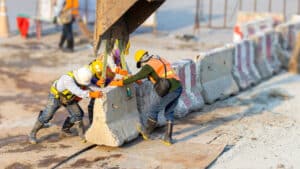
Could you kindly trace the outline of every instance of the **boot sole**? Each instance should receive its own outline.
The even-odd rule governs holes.
[[[160,140],[163,144],[167,146],[171,146],[173,143],[165,141],[166,140]]]

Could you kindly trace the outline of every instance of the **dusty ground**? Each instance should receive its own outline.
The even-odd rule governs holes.
[[[282,73],[258,86],[244,92],[237,96],[204,107],[201,111],[190,114],[187,118],[176,121],[174,137],[178,143],[168,149],[158,141],[143,142],[140,138],[120,148],[97,147],[78,156],[64,164],[61,168],[108,168],[112,169],[127,168],[201,168],[224,150],[221,156],[208,168],[234,168],[238,169],[257,168],[291,169],[300,167],[299,159],[300,155],[300,118],[299,109],[300,91],[298,87],[300,83],[300,76]],[[38,136],[41,143],[37,145],[28,144],[26,136],[30,130],[41,108],[45,105],[49,88],[52,82],[61,74],[71,69],[87,63],[92,60],[91,50],[87,44],[77,42],[75,54],[66,54],[57,50],[56,43],[59,34],[45,36],[40,42],[33,39],[23,40],[18,37],[12,37],[0,43],[0,77],[1,81],[0,88],[0,155],[1,168],[50,168],[67,157],[89,146],[91,144],[81,142],[76,136],[66,137],[60,135],[60,128],[62,121],[67,115],[62,107],[55,116],[52,122],[53,126],[40,132]],[[170,36],[155,36],[148,33],[142,36],[136,33],[132,38],[131,54],[128,58],[130,64],[133,68],[132,55],[136,48],[148,48],[174,61],[181,58],[192,58],[198,54],[198,50],[202,50],[214,47],[215,43],[202,45],[198,42],[186,42]],[[153,136],[157,139],[164,130],[159,128]],[[86,100],[82,104],[86,111]]]

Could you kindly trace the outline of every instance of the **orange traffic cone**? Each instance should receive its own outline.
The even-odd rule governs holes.
[[[9,27],[7,13],[6,9],[6,5],[5,0],[0,0],[0,37],[8,37],[9,35]]]

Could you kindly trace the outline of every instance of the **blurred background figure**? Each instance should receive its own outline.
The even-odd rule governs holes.
[[[53,22],[55,23],[59,23],[63,25],[62,33],[59,44],[59,48],[66,52],[73,52],[74,50],[74,44],[73,29],[72,27],[73,23],[75,20],[79,15],[79,4],[78,0],[56,0],[55,5],[55,16]],[[67,47],[65,48],[63,47],[66,40],[67,42]]]

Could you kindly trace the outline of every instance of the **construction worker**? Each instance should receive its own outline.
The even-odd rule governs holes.
[[[43,111],[41,111],[35,124],[29,135],[29,139],[30,143],[35,144],[37,143],[36,135],[38,131],[44,127],[50,121],[57,110],[63,105],[68,111],[70,115],[67,124],[65,121],[64,126],[66,128],[70,128],[74,125],[77,130],[79,136],[84,140],[84,131],[82,118],[83,116],[83,112],[81,108],[78,103],[82,98],[98,98],[102,97],[102,91],[96,91],[100,88],[91,85],[92,73],[87,66],[70,72],[66,74],[61,76],[58,80],[55,81],[51,87],[48,99],[47,105]]]
[[[56,2],[55,15],[53,22],[54,23],[56,24],[59,21],[63,26],[61,38],[59,44],[59,48],[66,52],[73,52],[74,50],[74,43],[73,30],[72,25],[75,20],[79,15],[79,4],[78,0],[57,0]],[[67,39],[67,48],[63,48],[64,43]]]
[[[173,143],[172,139],[172,135],[174,116],[174,109],[178,103],[179,98],[182,92],[182,86],[180,82],[178,77],[172,68],[170,63],[164,59],[158,56],[149,55],[148,51],[142,50],[138,50],[135,54],[135,60],[137,64],[137,68],[141,68],[141,70],[136,74],[124,80],[115,80],[110,83],[111,86],[121,86],[126,85],[132,83],[141,79],[147,78],[151,80],[155,87],[156,91],[160,97],[153,102],[149,114],[146,125],[139,125],[138,130],[145,140],[149,139],[150,134],[156,126],[158,114],[161,110],[165,110],[165,115],[167,122],[167,129],[165,134],[162,140],[166,145],[170,145]],[[165,87],[163,88],[158,87],[162,82],[166,83]]]

